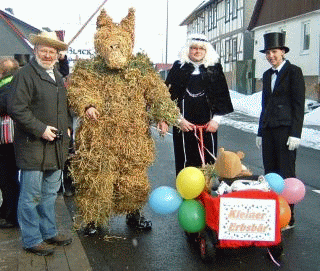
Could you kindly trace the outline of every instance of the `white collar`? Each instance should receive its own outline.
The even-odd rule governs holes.
[[[284,60],[276,69],[272,68],[273,70],[277,70],[279,73],[280,71],[286,62],[286,60]]]

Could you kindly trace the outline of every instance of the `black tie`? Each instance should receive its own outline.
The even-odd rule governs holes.
[[[271,72],[271,74],[274,74],[275,72],[275,75],[278,75],[278,70],[276,70],[272,69]]]

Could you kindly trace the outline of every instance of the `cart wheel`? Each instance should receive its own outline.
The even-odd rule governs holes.
[[[199,235],[199,233],[193,233],[185,232],[185,234],[187,238],[187,242],[192,245],[194,246],[195,245],[198,243]]]
[[[200,248],[200,255],[202,260],[206,262],[211,262],[214,260],[216,253],[216,245],[218,241],[216,234],[216,233],[209,229],[207,229],[202,233],[200,234],[200,238],[199,242]]]
[[[269,247],[269,250],[272,256],[275,260],[279,260],[281,257],[283,251],[283,247],[282,242],[281,243],[275,246]]]

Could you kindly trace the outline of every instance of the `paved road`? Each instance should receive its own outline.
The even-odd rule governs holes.
[[[320,172],[319,167],[320,151],[300,147],[298,155],[297,176],[306,183],[307,191],[305,198],[296,208],[296,229],[283,233],[284,251],[280,268],[276,267],[267,257],[266,249],[260,248],[251,248],[221,251],[215,262],[211,264],[206,264],[201,261],[198,251],[187,243],[183,232],[178,223],[177,214],[165,215],[155,214],[147,205],[144,211],[147,217],[153,221],[153,230],[147,233],[132,231],[125,226],[125,217],[118,217],[112,220],[109,228],[101,231],[94,237],[85,237],[80,231],[79,235],[93,269],[97,271],[110,270],[182,270],[187,271],[200,270],[226,270],[230,271],[243,270],[274,270],[297,271],[305,270],[320,271],[320,251],[319,208],[320,204],[319,195],[312,190],[320,188]],[[243,162],[256,174],[263,174],[260,152],[255,148],[255,135],[241,131],[231,127],[221,125],[219,133],[219,146],[232,151],[242,150],[246,155]],[[157,149],[157,158],[149,173],[153,188],[164,185],[175,187],[174,160],[172,150],[172,137],[159,138],[155,133]],[[70,210],[74,209],[71,199],[67,203]]]

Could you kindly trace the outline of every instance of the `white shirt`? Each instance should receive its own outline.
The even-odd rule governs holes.
[[[55,76],[53,70],[54,69],[47,69],[46,71],[53,80],[55,81]]]

